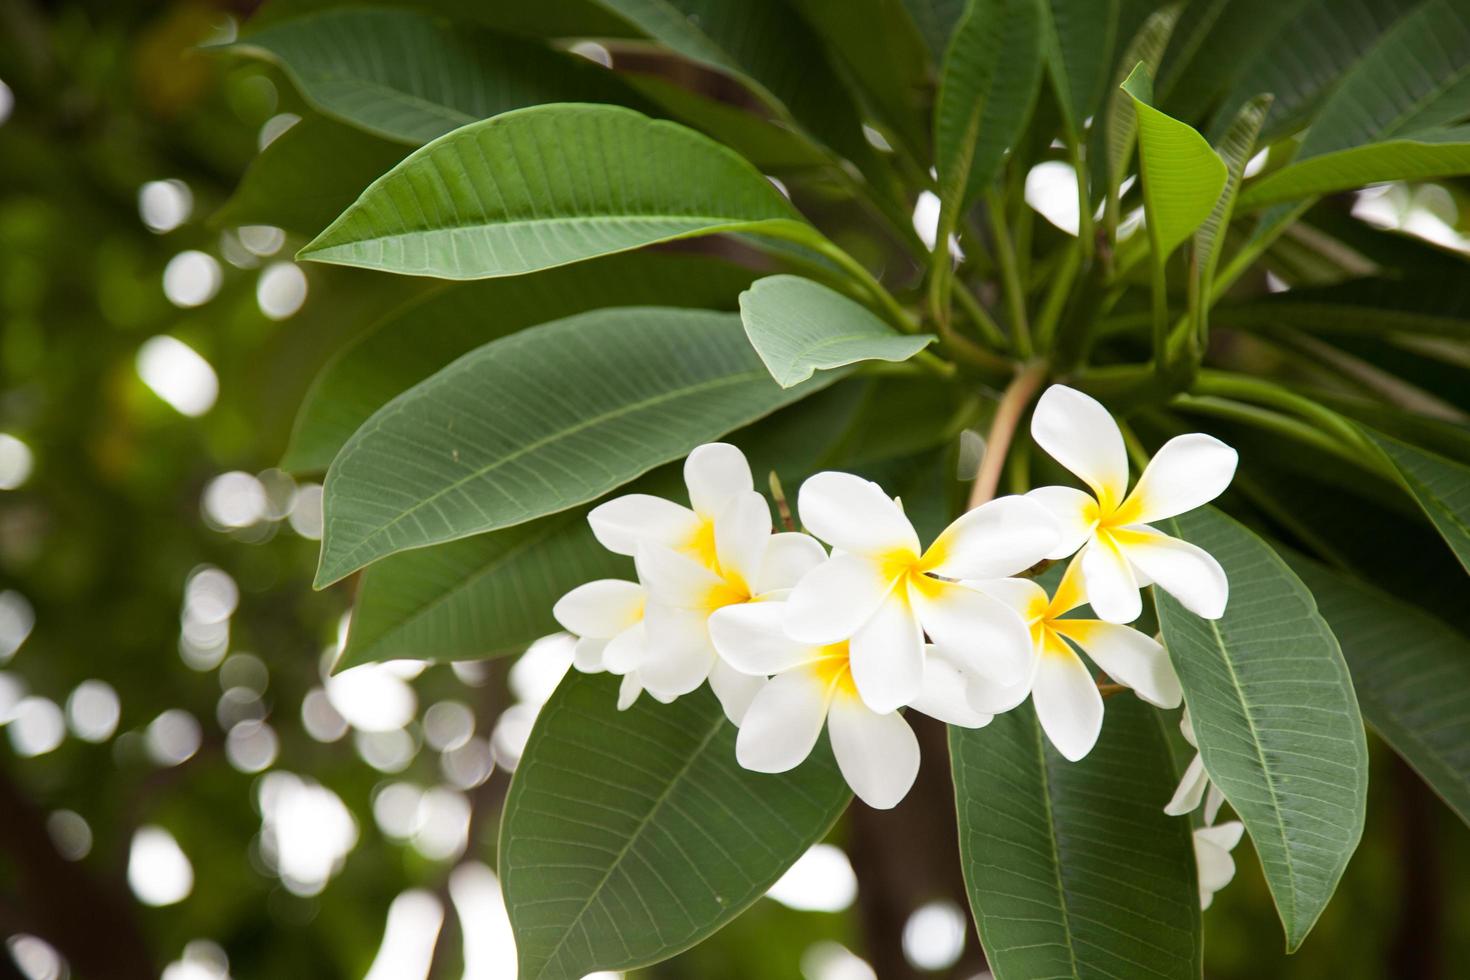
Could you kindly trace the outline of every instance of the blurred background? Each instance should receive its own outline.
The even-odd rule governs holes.
[[[0,0],[0,887],[0,977],[201,980],[298,977],[391,980],[514,978],[514,953],[493,867],[499,804],[537,707],[569,664],[570,650],[551,638],[517,661],[445,666],[400,662],[329,675],[351,594],[310,590],[321,521],[321,486],[276,470],[301,393],[331,350],[417,283],[291,263],[297,241],[271,225],[236,226],[216,216],[256,154],[307,111],[274,68],[199,48],[233,39],[252,3]],[[987,977],[951,871],[929,869],[953,850],[946,772],[929,761],[919,791],[891,815],[856,811],[750,912],[703,946],[644,974],[672,978]],[[1470,959],[1470,834],[1376,742],[1368,833],[1336,900],[1297,958],[1284,957],[1280,930],[1248,844],[1237,851],[1240,873],[1207,914],[1208,977],[1450,977]],[[1463,250],[1458,202],[1449,189],[1377,189],[1359,199],[1359,217]],[[1074,200],[1070,177],[1043,163],[1028,195],[1043,214]],[[913,826],[936,826],[928,858],[911,854]],[[920,201],[918,230],[935,220]]]

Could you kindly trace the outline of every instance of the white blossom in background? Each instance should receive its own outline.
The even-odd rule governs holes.
[[[1242,838],[1244,827],[1240,821],[1228,821],[1219,825],[1202,827],[1194,831],[1193,840],[1198,871],[1201,909],[1208,909],[1212,903],[1213,895],[1225,887],[1234,878],[1235,864],[1231,852]]]
[[[1063,385],[1053,385],[1040,397],[1032,418],[1031,433],[1038,445],[1091,488],[1092,494],[1068,487],[1043,487],[1026,494],[1047,507],[1060,525],[1061,536],[1049,558],[1066,558],[1078,550],[1086,596],[1099,618],[1115,623],[1129,623],[1141,615],[1140,587],[1153,583],[1173,596],[1190,611],[1208,620],[1222,617],[1228,597],[1228,581],[1219,563],[1203,549],[1155,530],[1148,524],[1192,510],[1221,495],[1235,475],[1237,452],[1211,436],[1195,433],[1174,437],[1159,450],[1129,494],[1129,462],[1121,430],[1106,409],[1093,398]]]
[[[1062,617],[1086,602],[1079,561],[1074,560],[1067,568],[1052,597],[1037,583],[1020,579],[977,581],[968,584],[1013,607],[1028,624],[1034,648],[1030,670],[1021,684],[998,685],[979,675],[970,680],[971,703],[977,710],[999,713],[1017,706],[1029,692],[1041,726],[1060,753],[1073,762],[1085,757],[1092,749],[1102,729],[1104,702],[1090,671],[1072,647],[1078,647],[1115,681],[1132,688],[1143,700],[1162,708],[1177,708],[1182,698],[1180,684],[1164,648],[1158,641],[1133,628],[1096,619]]]
[[[1164,809],[1165,814],[1176,816],[1191,813],[1200,806],[1201,801],[1205,801],[1204,820],[1205,824],[1213,824],[1224,801],[1223,793],[1209,778],[1204,768],[1201,755],[1197,751],[1189,764],[1174,795]],[[1198,748],[1189,710],[1186,706],[1180,724],[1182,734],[1191,746]]]
[[[921,550],[918,535],[899,504],[874,483],[848,473],[824,472],[810,478],[801,487],[798,505],[803,524],[835,549],[832,557],[801,579],[791,594],[785,630],[795,640],[818,645],[850,641],[852,680],[865,703],[876,712],[887,713],[912,702],[924,690],[925,635],[965,670],[1008,684],[1020,680],[1029,664],[1031,643],[1026,624],[1012,608],[955,580],[1009,577],[1028,568],[1056,549],[1057,531],[1046,509],[1022,497],[999,498],[968,512],[943,531],[928,549]]]

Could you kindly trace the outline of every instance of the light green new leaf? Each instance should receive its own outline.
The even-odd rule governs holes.
[[[388,139],[419,146],[462,126],[516,108],[555,102],[631,101],[633,97],[613,74],[575,56],[562,54],[536,42],[517,39],[417,12],[397,9],[343,7],[273,24],[244,37],[236,49],[262,55],[279,63],[309,102],[320,111]]]
[[[575,980],[599,970],[626,970],[655,963],[692,946],[730,921],[763,895],[793,862],[825,835],[850,798],[824,741],[807,762],[789,773],[773,775],[744,770],[735,759],[736,732],[707,688],[664,706],[643,695],[627,712],[616,711],[617,677],[569,673],[540,714],[512,782],[501,827],[499,867],[517,950],[520,980]]]
[[[781,275],[763,278],[739,296],[741,318],[749,340],[777,383],[787,389],[811,377],[814,371],[840,367],[866,360],[903,361],[913,356],[936,339],[932,334],[914,335],[899,334],[863,306],[825,286],[797,276]]]
[[[509,336],[480,347],[389,402],[364,424],[334,459],[325,481],[323,548],[316,584],[323,587],[388,554],[518,524],[586,502],[665,462],[806,395],[840,377],[834,371],[792,390],[776,386],[750,347],[736,315],[705,311],[635,307],[592,311]]]
[[[1362,425],[1361,430],[1382,452],[1409,492],[1466,569],[1470,572],[1470,467],[1420,449]]]
[[[368,188],[353,206],[300,252],[303,258],[407,274],[469,279],[521,274],[675,239],[733,231],[759,231],[794,238],[820,238],[773,185],[734,152],[685,127],[614,106],[564,104],[517,110],[461,128],[419,150]]]
[[[1081,763],[1066,762],[1048,743],[1029,704],[1001,715],[983,730],[950,728],[950,750],[958,816],[961,865],[980,936],[995,979],[1140,977],[1197,980],[1201,970],[1201,919],[1190,822],[1162,813],[1175,785],[1174,769],[1159,713],[1130,694],[1109,700],[1099,743]]]
[[[1366,742],[1353,685],[1336,640],[1305,586],[1270,547],[1235,521],[1208,507],[1156,524],[1160,530],[1193,543],[1215,556],[1229,577],[1230,597],[1223,619],[1201,620],[1160,589],[1154,590],[1163,639],[1182,683],[1205,768],[1249,830],[1286,932],[1288,951],[1298,948],[1328,902],[1360,838],[1364,820],[1368,771]]]
[[[1288,553],[1284,556],[1315,596],[1320,610],[1338,638],[1352,673],[1365,719],[1465,822],[1470,823],[1470,637],[1425,611],[1303,557]]]
[[[1132,98],[1137,117],[1140,166],[1146,217],[1155,263],[1160,264],[1211,215],[1226,185],[1228,174],[1225,163],[1198,132],[1151,106],[1152,82],[1146,69],[1138,67],[1130,74],[1122,87]]]
[[[312,113],[271,142],[249,165],[233,195],[210,219],[215,226],[272,225],[308,236],[316,235],[357,198],[363,189],[402,160],[409,151],[403,144],[389,142],[333,120]]]
[[[1045,0],[972,0],[953,34],[942,68],[935,118],[935,158],[940,187],[943,234],[947,235],[973,198],[996,178],[1007,152],[1019,142],[1038,93],[1042,71],[1042,35]]]
[[[749,284],[754,274],[741,267],[704,256],[639,253],[608,256],[571,266],[546,270],[513,280],[491,280],[443,286],[428,297],[395,310],[339,352],[318,374],[300,406],[282,467],[294,471],[324,471],[345,442],[371,414],[394,397],[474,348],[532,325],[597,308],[636,305],[658,305],[733,309],[739,292]]]
[[[1241,195],[1241,207],[1256,207],[1357,188],[1380,182],[1442,178],[1470,173],[1470,127],[1460,126],[1356,147],[1309,158],[1287,166],[1258,180]]]
[[[1128,77],[1117,77],[1117,86],[1109,95],[1103,121],[1107,142],[1106,167],[1107,189],[1110,196],[1117,197],[1119,186],[1127,175],[1127,169],[1134,150],[1137,130],[1137,116],[1131,95],[1122,88]],[[1153,12],[1124,51],[1120,63],[1121,70],[1130,74],[1141,66],[1153,77],[1157,72],[1159,64],[1183,8],[1183,3],[1176,2]]]

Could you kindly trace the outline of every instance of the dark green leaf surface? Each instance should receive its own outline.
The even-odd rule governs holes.
[[[316,584],[326,585],[387,554],[514,525],[587,502],[647,471],[836,380],[836,371],[795,389],[776,386],[750,347],[736,315],[703,311],[637,307],[591,311],[483,345],[385,405],[351,438],[334,460],[325,482],[323,550]]]
[[[425,299],[392,312],[368,332],[341,351],[320,372],[302,402],[282,466],[293,471],[325,470],[341,447],[372,413],[396,396],[476,347],[526,327],[595,308],[652,304],[733,309],[739,292],[751,282],[752,272],[732,264],[700,256],[642,253],[608,256],[572,266],[546,270],[513,280],[490,280],[443,287]]]
[[[1000,716],[982,730],[950,728],[950,747],[956,795],[962,868],[979,932],[996,980],[1031,980],[1035,978],[1199,978],[1201,970],[1201,919],[1189,821],[1162,813],[1176,782],[1160,713],[1129,694],[1109,699],[1099,743],[1083,761],[1069,764],[1046,741],[1029,703]]]
[[[1409,277],[1403,280],[1372,278],[1352,280],[1322,287],[1295,289],[1248,303],[1217,308],[1216,318],[1247,328],[1289,327],[1329,336],[1358,336],[1388,338],[1401,334],[1460,340],[1470,339],[1470,284],[1451,275],[1426,277]]]
[[[280,63],[307,100],[322,112],[387,139],[419,146],[462,126],[516,108],[555,102],[628,101],[630,94],[611,73],[575,56],[565,55],[541,45],[408,10],[344,7],[297,18],[258,30],[240,41],[240,51],[263,54]]]
[[[932,334],[908,335],[897,333],[867,308],[825,286],[797,276],[783,275],[762,278],[740,296],[741,319],[749,340],[777,383],[787,389],[810,378],[815,371],[836,368],[866,360],[903,361],[913,356],[936,339]]]
[[[1152,78],[1156,75],[1160,62],[1183,7],[1181,3],[1174,3],[1155,11],[1124,50],[1119,64],[1121,71],[1114,88],[1107,98],[1107,108],[1102,121],[1106,134],[1105,176],[1111,189],[1116,189],[1125,179],[1136,143],[1137,117],[1131,96],[1121,87],[1140,63]]]
[[[1470,467],[1420,449],[1363,426],[1364,433],[1382,451],[1409,491],[1465,568],[1470,572]]]
[[[1470,127],[1462,126],[1444,130],[1412,134],[1406,138],[1389,140],[1316,156],[1288,166],[1265,177],[1250,186],[1241,197],[1241,207],[1255,207],[1362,187],[1372,183],[1439,178],[1470,173]]]
[[[850,799],[824,740],[810,759],[791,773],[773,775],[744,771],[735,759],[735,732],[708,688],[663,706],[645,696],[626,712],[616,711],[617,677],[569,673],[540,715],[513,780],[501,827],[499,867],[516,942],[521,980],[575,980],[596,970],[623,970],[655,963],[697,943],[754,903],[807,848],[822,838]]]
[[[762,175],[732,151],[687,128],[617,107],[567,104],[518,110],[462,128],[421,149],[368,188],[359,200],[301,252],[303,258],[408,274],[467,280],[520,274],[671,240],[726,231],[764,231],[820,237]]]
[[[1427,612],[1308,559],[1288,553],[1284,557],[1314,594],[1320,610],[1342,644],[1365,719],[1461,818],[1470,824],[1470,637]]]
[[[1367,749],[1353,685],[1336,640],[1305,586],[1262,540],[1213,508],[1203,508],[1157,525],[1160,530],[1191,542],[1212,554],[1226,570],[1232,594],[1222,620],[1201,620],[1159,589],[1154,591],[1163,637],[1182,684],[1206,770],[1243,821],[1252,838],[1286,932],[1288,951],[1299,947],[1331,897],[1362,834],[1368,776]]]

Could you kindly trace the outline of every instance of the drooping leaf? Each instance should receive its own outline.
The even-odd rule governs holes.
[[[1201,967],[1201,919],[1189,821],[1162,813],[1176,783],[1169,748],[1157,711],[1129,694],[1108,700],[1100,742],[1081,763],[1066,762],[1048,743],[1029,703],[1002,715],[982,730],[950,728],[950,748],[958,814],[961,862],[972,909],[991,969],[997,980],[1117,977],[1199,978]]]
[[[1362,187],[1371,183],[1451,177],[1470,173],[1470,127],[1461,126],[1413,134],[1405,138],[1388,140],[1315,156],[1287,166],[1264,177],[1250,186],[1241,196],[1241,207],[1251,208]]]
[[[1107,98],[1107,109],[1103,119],[1107,149],[1104,175],[1108,181],[1108,191],[1113,194],[1125,178],[1135,148],[1137,129],[1137,116],[1131,95],[1122,88],[1130,74],[1141,64],[1152,78],[1157,72],[1159,64],[1183,8],[1183,3],[1173,3],[1152,13],[1137,34],[1128,44],[1119,63],[1122,75],[1116,79],[1117,84]]]
[[[493,280],[445,286],[422,300],[393,311],[371,329],[344,348],[321,370],[302,402],[282,466],[292,471],[324,471],[345,442],[373,412],[396,396],[476,347],[529,326],[592,309],[638,304],[734,309],[739,291],[749,284],[754,274],[740,266],[700,256],[640,253],[609,256],[567,267],[546,270],[514,280]]]
[[[793,236],[816,235],[774,186],[738,155],[688,128],[613,106],[553,105],[514,111],[460,129],[424,147],[369,187],[358,201],[300,252],[303,258],[407,274],[468,279],[520,274],[665,241],[726,231],[765,231]]]
[[[1172,252],[1210,217],[1226,185],[1228,175],[1226,165],[1198,132],[1152,107],[1152,83],[1145,68],[1132,71],[1122,88],[1131,96],[1137,116],[1140,169],[1147,222],[1155,263],[1163,263]]]
[[[316,584],[324,586],[387,554],[515,525],[589,501],[649,470],[838,379],[834,371],[792,390],[776,386],[750,347],[736,315],[705,311],[631,307],[588,312],[493,341],[467,354],[383,406],[353,435],[334,460],[325,481],[323,549]]]
[[[1464,567],[1470,572],[1470,467],[1423,450],[1363,426],[1362,430],[1368,439],[1380,449],[1409,492],[1431,521]]]
[[[1352,682],[1337,642],[1305,586],[1263,541],[1219,511],[1203,508],[1158,524],[1159,529],[1203,548],[1219,561],[1228,576],[1231,596],[1223,618],[1214,622],[1197,617],[1160,589],[1154,589],[1163,639],[1182,683],[1205,768],[1240,817],[1251,835],[1286,933],[1288,951],[1297,949],[1327,904],[1362,834],[1368,773],[1366,743]]]
[[[774,379],[785,389],[809,379],[815,371],[836,368],[866,360],[902,361],[910,358],[936,339],[932,334],[900,335],[865,307],[827,287],[797,276],[784,275],[762,278],[740,295],[741,318],[749,340]]]
[[[1285,558],[1313,593],[1320,610],[1338,638],[1351,672],[1365,719],[1464,821],[1470,824],[1470,637],[1421,609],[1304,557],[1286,553]]]
[[[949,230],[974,197],[997,176],[1008,151],[1015,146],[1030,117],[1042,75],[1042,36],[1045,0],[971,0],[953,35],[942,67],[934,126],[935,160],[939,178],[943,225]]]
[[[626,712],[616,711],[617,677],[569,673],[540,714],[511,785],[501,829],[499,866],[523,980],[575,980],[597,970],[624,970],[652,964],[694,945],[753,904],[808,847],[822,838],[849,801],[849,793],[823,740],[810,760],[790,773],[774,775],[746,771],[735,761],[735,730],[707,688],[663,706],[644,696]]]
[[[363,189],[402,160],[409,150],[401,144],[390,142],[322,116],[308,115],[269,144],[251,163],[231,198],[210,219],[216,226],[271,225],[308,236],[316,235],[359,196]]]
[[[381,137],[413,145],[426,143],[462,126],[512,109],[552,102],[631,101],[632,95],[613,74],[586,60],[557,52],[537,42],[522,40],[409,10],[344,6],[261,28],[242,39],[237,49],[277,61],[311,104],[322,112]]]

